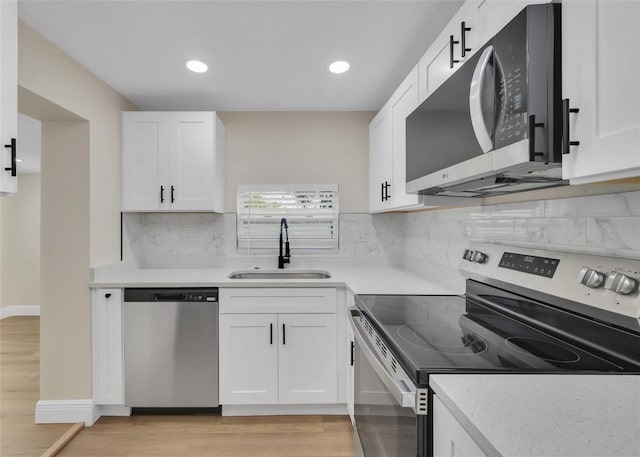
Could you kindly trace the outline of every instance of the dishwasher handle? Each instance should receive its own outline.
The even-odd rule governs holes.
[[[218,300],[218,288],[173,288],[168,287],[164,288],[124,288],[124,302],[148,302],[163,303],[176,302],[180,303],[193,302],[208,302],[212,304],[217,304]]]
[[[187,301],[187,293],[182,293],[163,292],[159,293],[154,293],[154,301],[166,301],[170,302]]]

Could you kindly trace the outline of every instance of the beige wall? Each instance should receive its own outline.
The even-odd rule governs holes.
[[[237,184],[338,183],[340,192],[340,213],[368,213],[368,125],[375,113],[371,112],[225,112],[218,113],[226,128],[227,142],[226,189],[227,193],[226,212],[235,212]]]
[[[25,23],[20,20],[18,42],[18,84],[23,87],[89,121],[90,125],[90,176],[88,192],[90,196],[90,260],[92,267],[119,261],[120,242],[120,110],[137,110],[137,107],[115,91],[103,81],[99,79]]]
[[[43,300],[41,304],[40,375],[41,399],[74,399],[91,398],[91,338],[90,299],[88,285],[89,267],[119,261],[120,238],[120,110],[136,110],[135,106],[52,44],[26,24],[20,21],[18,41],[18,84],[35,98],[44,100],[59,111],[63,109],[89,122],[43,122],[42,185],[41,290]],[[43,113],[52,111],[44,108]]]
[[[89,188],[89,142],[90,128],[88,122],[42,122],[42,189],[41,236],[41,332],[40,336],[41,368],[40,399],[80,399],[92,397],[91,378],[91,331],[90,296],[87,284],[89,280],[89,194],[77,190]]]
[[[40,305],[40,174],[27,174],[20,176],[18,194],[12,197],[3,197],[1,207],[1,227],[0,244],[2,248],[0,256],[2,257],[0,270],[2,286],[0,297],[0,306],[19,306]]]

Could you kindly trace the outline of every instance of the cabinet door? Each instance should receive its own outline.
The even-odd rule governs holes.
[[[390,101],[392,122],[392,161],[393,177],[389,192],[391,200],[390,206],[395,209],[399,209],[421,204],[419,195],[411,195],[406,193],[406,118],[418,106],[419,100],[418,77],[418,65],[411,72],[395,92]]]
[[[162,209],[169,209],[170,203],[170,188],[167,163],[169,129],[168,124],[168,114],[161,112],[122,112],[122,211],[156,211]]]
[[[392,119],[390,105],[386,105],[382,109],[371,122],[369,128],[369,209],[371,213],[383,211],[390,206],[390,200],[386,198],[387,190],[392,180]]]
[[[479,0],[467,0],[419,61],[419,102],[423,101],[460,67],[462,63],[476,52],[479,44],[478,11]],[[463,34],[463,21],[465,26],[464,35],[465,52],[463,56],[462,48]],[[451,36],[455,42],[451,45]],[[450,53],[453,47],[453,55]]]
[[[106,405],[124,405],[123,344],[122,317],[122,300],[121,289],[98,289],[93,291],[92,298],[92,347],[93,361],[93,396],[95,404]]]
[[[640,44],[637,33],[640,23],[640,2],[632,1],[584,1],[563,3],[562,23],[563,31],[563,96],[569,99],[571,108],[579,108],[579,113],[570,113],[570,141],[579,141],[579,145],[570,147],[570,154],[563,156],[563,177],[570,180],[571,184],[577,184],[639,176],[640,171],[640,58],[638,51]]]
[[[336,334],[336,314],[282,314],[278,316],[279,346],[279,404],[288,404],[337,403],[337,357]]]
[[[17,31],[18,24],[17,2],[13,0],[1,0],[0,5],[0,195],[9,195],[17,193],[17,174],[11,171],[17,166],[12,159],[12,139],[17,140]]]
[[[169,116],[169,171],[170,183],[169,196],[172,210],[203,211],[210,211],[214,209],[214,201],[215,166],[214,157],[215,152],[214,143],[214,114],[210,112],[171,112]]]
[[[219,314],[219,356],[220,404],[225,405],[256,404],[278,404],[278,361],[277,314]]]
[[[433,419],[433,457],[486,457],[486,455],[482,450],[439,399],[440,398],[434,396]]]

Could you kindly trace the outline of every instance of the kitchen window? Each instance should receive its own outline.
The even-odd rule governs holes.
[[[338,184],[320,185],[238,185],[237,202],[237,230],[238,248],[267,253],[277,252],[281,218],[287,218],[290,245],[293,252],[338,251]]]

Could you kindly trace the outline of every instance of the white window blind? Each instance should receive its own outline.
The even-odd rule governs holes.
[[[248,248],[252,250],[278,250],[280,223],[283,217],[287,219],[291,251],[310,250],[338,250],[338,185],[242,185],[238,186],[237,203],[237,232],[239,248]]]

